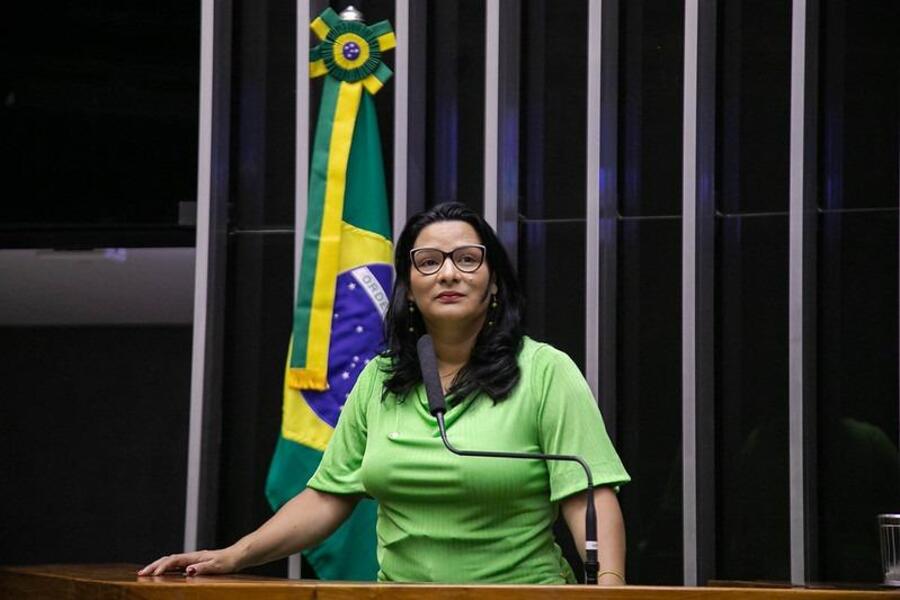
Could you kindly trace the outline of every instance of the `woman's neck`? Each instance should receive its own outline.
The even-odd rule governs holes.
[[[434,343],[435,351],[441,373],[444,374],[448,371],[458,370],[467,364],[471,355],[475,342],[484,323],[484,315],[472,323],[451,323],[427,327]]]

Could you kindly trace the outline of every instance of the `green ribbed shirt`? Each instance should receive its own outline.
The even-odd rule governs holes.
[[[558,501],[587,487],[583,469],[575,462],[467,457],[455,456],[443,446],[435,419],[429,414],[424,388],[421,384],[402,401],[389,394],[382,403],[385,358],[377,358],[366,366],[346,401],[333,436],[308,487],[335,494],[365,494],[378,500],[377,529],[378,580],[399,582],[560,584],[575,581],[571,569],[554,540],[552,528],[558,513]],[[591,467],[595,485],[619,485],[630,480],[609,439],[595,401],[579,369],[566,354],[552,347],[526,338],[517,360],[522,371],[519,383],[507,399],[497,404],[481,393],[452,406],[445,415],[448,439],[459,449],[572,454],[583,457]]]

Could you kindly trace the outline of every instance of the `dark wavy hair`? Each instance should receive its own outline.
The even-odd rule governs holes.
[[[461,400],[476,392],[483,392],[496,402],[504,400],[517,384],[520,374],[517,358],[523,339],[521,316],[523,300],[508,255],[494,231],[482,217],[461,203],[451,202],[441,204],[411,217],[400,235],[395,252],[395,283],[385,321],[387,347],[383,354],[387,359],[385,369],[388,374],[385,384],[384,397],[390,392],[402,398],[422,380],[416,347],[417,339],[426,332],[424,322],[418,311],[410,313],[408,296],[410,284],[411,264],[410,252],[420,232],[430,224],[445,221],[461,221],[473,226],[486,250],[484,259],[497,287],[497,309],[490,308],[484,326],[476,339],[469,361],[457,374],[447,394],[449,401]]]

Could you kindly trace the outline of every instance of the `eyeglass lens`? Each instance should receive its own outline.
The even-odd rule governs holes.
[[[417,270],[426,275],[438,272],[442,268],[445,258],[449,255],[456,268],[464,272],[474,272],[482,265],[485,250],[479,246],[462,246],[448,253],[437,249],[425,248],[414,251],[413,256],[414,265]]]

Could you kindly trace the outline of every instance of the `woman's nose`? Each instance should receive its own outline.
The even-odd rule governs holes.
[[[458,272],[449,255],[444,261],[438,273],[438,281],[452,281],[458,279]]]

